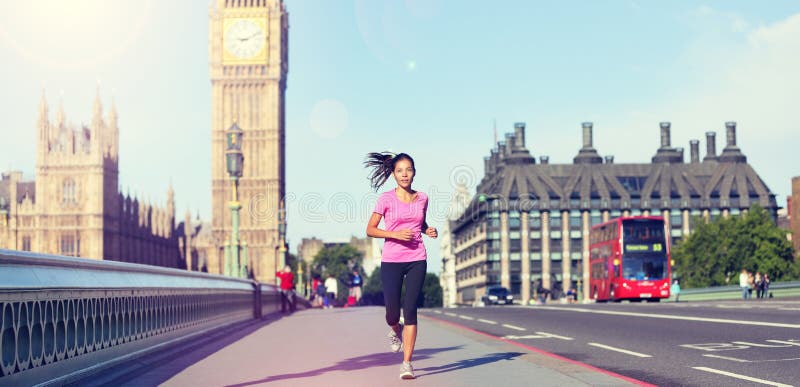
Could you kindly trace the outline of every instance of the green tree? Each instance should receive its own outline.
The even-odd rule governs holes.
[[[311,269],[312,275],[319,275],[323,282],[331,273],[338,281],[338,288],[337,299],[341,305],[348,297],[348,291],[349,278],[353,268],[357,268],[360,270],[363,257],[362,253],[350,245],[338,245],[340,246],[324,247],[314,258]]]
[[[674,275],[680,277],[683,285],[687,287],[704,287],[725,285],[736,281],[742,268],[755,272],[768,273],[772,281],[797,279],[800,275],[800,266],[794,262],[790,243],[786,238],[786,233],[774,224],[768,212],[759,206],[753,206],[747,214],[720,219],[706,224],[702,218],[692,219],[693,230],[689,237],[680,242],[672,251],[672,256],[676,263]]]
[[[424,297],[423,307],[427,308],[436,307],[443,307],[443,291],[440,284],[439,277],[433,273],[426,273],[425,279],[422,292]]]
[[[365,283],[362,300],[364,304],[373,305],[384,305],[380,266],[377,266],[369,276]]]

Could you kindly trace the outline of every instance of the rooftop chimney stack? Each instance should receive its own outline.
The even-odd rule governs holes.
[[[516,143],[515,144],[515,148],[525,148],[525,128],[526,124],[523,122],[519,122],[514,124],[515,134]]]
[[[660,122],[661,145],[658,149],[655,156],[651,159],[653,163],[683,163],[683,154],[677,149],[671,147],[670,130],[671,126],[671,122]]]
[[[690,162],[693,163],[699,163],[699,141],[697,140],[690,140]]]
[[[605,163],[608,164],[613,164],[614,162],[614,156],[612,155],[606,155],[605,158]]]
[[[660,123],[661,135],[661,148],[670,148],[671,141],[670,138],[670,129],[671,123],[669,122],[662,122]]]
[[[540,162],[542,165],[546,165],[549,164],[549,156],[543,155],[544,156],[540,156]]]
[[[704,161],[711,160],[717,160],[716,149],[716,140],[715,142],[716,133],[712,131],[706,132],[707,151],[707,155],[705,156]]]
[[[726,128],[727,142],[727,147],[731,147],[732,148],[736,147],[736,122],[735,122],[730,121],[725,123]]]
[[[678,153],[680,157],[681,162],[683,162],[684,158],[684,149],[683,147],[680,147],[676,148],[676,150]]]
[[[727,138],[727,145],[721,154],[718,159],[721,162],[744,163],[746,162],[746,157],[737,146],[736,141],[736,122],[729,121],[725,123]]]
[[[574,157],[573,162],[576,164],[603,164],[603,159],[593,147],[593,142],[592,138],[593,134],[593,122],[583,122],[582,125],[583,146],[579,151],[578,155]]]
[[[582,122],[583,136],[583,148],[588,149],[593,147],[593,122]]]

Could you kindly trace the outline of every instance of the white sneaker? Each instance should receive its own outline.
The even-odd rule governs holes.
[[[394,330],[390,328],[390,333],[386,336],[388,336],[390,340],[390,348],[392,352],[399,352],[402,348],[402,339],[396,334]],[[401,333],[402,331],[402,325],[401,327]]]
[[[401,366],[401,368],[400,379],[405,380],[415,379],[415,376],[413,372],[413,368],[410,363],[411,362],[406,362],[404,361]]]

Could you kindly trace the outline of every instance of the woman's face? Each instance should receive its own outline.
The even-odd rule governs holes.
[[[415,173],[414,169],[411,162],[407,159],[401,159],[395,163],[395,167],[393,173],[393,175],[396,180],[398,186],[402,188],[407,189],[411,187]]]

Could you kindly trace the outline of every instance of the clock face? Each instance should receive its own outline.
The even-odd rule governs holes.
[[[246,19],[238,19],[225,30],[224,41],[225,49],[232,55],[237,58],[242,59],[252,58],[261,52],[266,42],[265,30],[259,24],[252,20]]]

